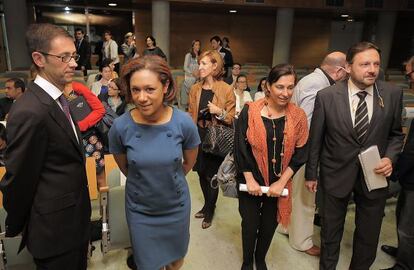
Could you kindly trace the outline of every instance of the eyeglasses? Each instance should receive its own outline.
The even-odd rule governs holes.
[[[337,68],[346,72],[346,69],[344,67],[340,66],[336,66]]]
[[[414,72],[414,70],[410,72],[405,74],[405,78],[408,80],[412,79],[411,78],[411,74],[413,74]]]
[[[39,52],[41,51],[38,52],[44,55],[51,56],[53,56],[59,58],[60,58],[63,63],[68,63],[70,62],[72,58],[77,62],[79,60],[80,56],[79,54],[69,55],[63,55],[61,56],[47,53],[43,52]]]

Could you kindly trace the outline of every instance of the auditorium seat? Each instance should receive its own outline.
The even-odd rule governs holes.
[[[112,249],[128,248],[131,246],[130,241],[129,232],[126,220],[125,211],[125,187],[122,182],[120,171],[112,155],[105,155],[105,169],[107,186],[100,189],[100,197],[102,220],[102,237],[101,250],[104,255]]]

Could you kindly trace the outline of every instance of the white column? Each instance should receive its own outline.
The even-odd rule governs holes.
[[[275,37],[273,51],[273,57],[272,64],[273,66],[280,63],[288,63],[290,59],[290,54],[291,38],[293,25],[294,13],[294,9],[290,8],[279,8],[277,12],[276,24]]]
[[[90,34],[90,27],[89,12],[88,8],[85,8],[84,13],[85,13],[86,29],[86,34],[88,37],[90,42],[91,39]]]
[[[157,46],[161,48],[167,57],[168,60],[170,60],[169,54],[170,50],[170,6],[169,1],[163,0],[153,0],[152,3],[152,34],[156,40]]]
[[[17,0],[13,1],[3,1],[7,39],[8,44],[11,67],[12,69],[21,68],[29,68],[31,64],[31,59],[29,56],[27,46],[26,47],[25,34],[28,26],[27,13],[27,5],[25,0]]]
[[[396,20],[396,12],[380,12],[378,18],[376,30],[376,44],[381,50],[381,66],[385,71],[388,66],[389,58],[391,50],[394,32]]]

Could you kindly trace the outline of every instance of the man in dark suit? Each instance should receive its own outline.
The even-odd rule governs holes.
[[[224,81],[228,84],[232,86],[234,86],[234,84],[238,76],[240,75],[242,66],[238,63],[233,63],[232,69],[231,72],[231,76],[224,78]]]
[[[213,36],[210,40],[211,46],[213,50],[217,50],[219,52],[222,57],[224,61],[224,73],[223,78],[226,78],[230,74],[229,70],[232,68],[233,64],[233,57],[231,51],[226,49],[222,47],[222,41],[220,37],[218,36]]]
[[[76,39],[75,43],[77,54],[80,56],[78,61],[77,62],[78,65],[76,69],[78,70],[82,70],[83,71],[85,76],[87,75],[87,70],[91,68],[91,64],[90,60],[91,56],[91,47],[89,43],[84,37],[85,36],[84,32],[81,28],[77,28],[76,30],[75,28],[75,39]]]
[[[25,86],[24,81],[18,78],[12,78],[8,80],[7,80],[5,84],[6,88],[6,97],[0,99],[0,121],[7,120],[7,115],[10,110],[11,107],[16,100],[21,97],[25,90]]]
[[[369,192],[365,183],[358,155],[363,150],[373,145],[378,145],[381,160],[374,172],[387,177],[392,173],[393,164],[401,150],[403,142],[403,135],[401,127],[402,91],[391,84],[376,80],[379,72],[380,62],[380,51],[374,44],[367,42],[361,42],[351,47],[346,56],[346,69],[350,79],[319,91],[316,98],[311,125],[309,144],[309,156],[306,169],[306,185],[310,191],[316,192],[317,184],[318,163],[320,167],[320,184],[324,195],[322,209],[323,215],[321,233],[321,248],[320,269],[336,269],[349,199],[353,192],[356,206],[355,225],[353,244],[353,254],[350,265],[351,270],[368,270],[375,260],[378,241],[388,190],[387,188],[373,190]]]
[[[26,245],[33,257],[38,269],[65,270],[86,269],[91,208],[80,133],[70,114],[67,101],[63,95],[64,86],[72,81],[78,57],[72,38],[63,28],[49,24],[34,24],[29,26],[26,37],[30,53],[38,74],[33,83],[28,85],[28,91],[17,100],[10,110],[7,126],[8,145],[5,156],[6,174],[0,184],[0,188],[4,196],[4,207],[7,212],[6,225],[6,237],[14,237],[22,232],[22,240],[19,251]]]
[[[381,246],[381,249],[388,254],[396,258],[396,262],[394,266],[385,270],[395,270],[414,269],[414,195],[414,118],[411,123],[403,151],[396,165],[396,170],[394,175],[401,185],[401,189],[397,203],[396,214],[398,241],[398,248],[386,245]],[[405,63],[405,73],[409,83],[414,83],[414,55]]]

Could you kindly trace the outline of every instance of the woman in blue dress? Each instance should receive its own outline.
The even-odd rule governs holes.
[[[185,176],[192,168],[196,160],[198,148],[200,141],[196,126],[187,114],[166,104],[174,98],[175,92],[175,86],[171,73],[165,60],[157,56],[146,56],[134,59],[124,66],[122,78],[127,90],[126,100],[135,104],[135,108],[116,119],[109,133],[109,146],[121,171],[127,176],[126,189],[126,214],[132,242],[135,263],[139,270],[149,270],[162,269],[173,270],[181,268],[183,260],[188,248],[189,238],[190,200],[189,191]]]

